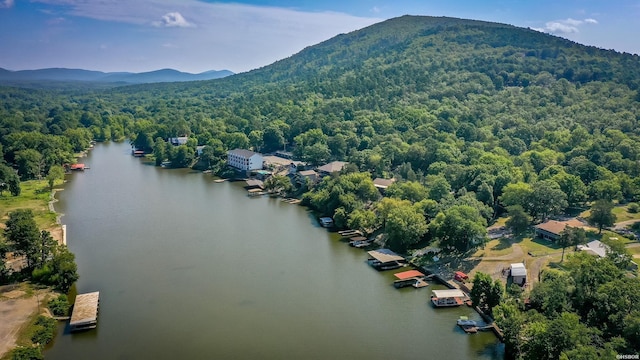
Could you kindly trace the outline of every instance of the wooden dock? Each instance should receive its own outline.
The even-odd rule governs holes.
[[[70,331],[78,331],[96,328],[99,303],[99,292],[92,292],[90,293],[80,294],[76,296],[74,307],[70,322]]]

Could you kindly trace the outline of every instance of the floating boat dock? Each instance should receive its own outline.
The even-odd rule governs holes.
[[[70,331],[79,331],[96,328],[97,326],[97,319],[99,303],[99,292],[92,292],[90,293],[80,294],[76,296],[73,312],[70,321]]]
[[[338,234],[342,236],[342,237],[349,238],[356,236],[363,236],[363,235],[360,231],[356,230],[344,230],[342,231],[338,231]]]

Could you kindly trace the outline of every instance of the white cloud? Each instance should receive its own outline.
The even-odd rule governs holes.
[[[536,29],[541,31],[553,33],[560,33],[564,34],[579,33],[580,31],[580,27],[586,24],[598,24],[598,21],[592,18],[582,20],[578,20],[570,18],[567,19],[551,21],[546,23],[544,29]]]
[[[578,28],[577,27],[561,21],[554,21],[550,22],[547,22],[544,29],[549,32],[554,33],[575,33],[579,32]]]
[[[178,12],[170,12],[163,15],[160,21],[156,21],[152,23],[154,26],[161,27],[194,27],[194,25],[190,23]]]
[[[1,1],[0,2],[0,8],[9,8],[13,7],[14,3],[14,0],[3,0]]]
[[[583,21],[581,20],[577,20],[570,18],[567,19],[562,21],[565,23],[572,26],[577,26],[583,23]]]
[[[381,12],[381,9],[379,7],[375,6],[371,9],[371,12],[376,13],[376,14]]]
[[[337,35],[359,29],[383,20],[375,17],[359,17],[337,12],[313,12],[284,8],[191,0],[30,0],[45,4],[70,20],[74,17],[82,17],[102,21],[101,26],[116,29],[119,38],[114,39],[109,31],[95,32],[93,46],[97,43],[109,43],[111,57],[82,57],[83,61],[93,63],[85,66],[107,70],[146,71],[159,68],[172,67],[185,71],[198,72],[214,69],[227,69],[237,72],[248,71],[274,62],[292,55],[306,47],[313,45]],[[194,31],[160,31],[166,27],[178,27],[190,26]],[[136,27],[147,27],[147,31],[137,31]],[[167,44],[177,45],[179,51]],[[77,27],[82,22],[73,22]],[[128,24],[134,26],[122,26],[118,24]],[[75,33],[83,33],[81,29]]]

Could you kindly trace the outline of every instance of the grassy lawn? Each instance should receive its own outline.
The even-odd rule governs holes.
[[[640,212],[636,213],[632,213],[628,212],[628,205],[619,205],[614,207],[612,211],[616,218],[616,222],[619,222],[631,220],[636,220],[640,219]],[[590,215],[590,210],[586,210],[580,214],[581,217],[586,218]]]
[[[32,209],[34,213],[36,222],[39,228],[44,229],[55,225],[56,218],[56,214],[49,211],[48,204],[50,193],[47,180],[32,180],[30,181],[21,182],[21,195],[14,197],[6,190],[0,198],[0,215],[2,218],[2,222],[6,221],[9,213],[17,209],[28,208]],[[61,180],[56,182],[56,188],[62,184]]]
[[[640,247],[630,247],[632,248],[627,248],[627,252],[628,251],[633,255],[640,255]]]
[[[492,228],[494,226],[496,227],[505,226],[506,222],[508,219],[508,217],[507,216],[504,216],[497,218],[493,224],[491,224]]]
[[[613,212],[616,216],[616,222],[619,222],[623,221],[640,219],[640,213],[629,213],[627,210],[627,206],[616,206],[613,210]]]
[[[536,237],[528,237],[524,238],[519,243],[520,245],[526,253],[530,253],[534,256],[542,256],[560,252],[562,248],[555,243]]]
[[[483,256],[501,256],[509,254],[513,252],[512,246],[511,239],[501,238],[492,240],[486,243],[484,249],[479,249],[472,255],[476,257]]]

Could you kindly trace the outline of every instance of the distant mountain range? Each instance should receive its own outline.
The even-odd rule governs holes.
[[[155,83],[164,82],[178,82],[204,80],[210,80],[224,77],[235,74],[227,70],[213,70],[196,74],[182,72],[172,69],[163,69],[154,71],[138,73],[122,72],[104,72],[79,69],[53,68],[34,70],[30,70],[12,71],[0,68],[0,84],[5,83],[33,82],[40,81],[71,82],[123,83],[130,84]]]

